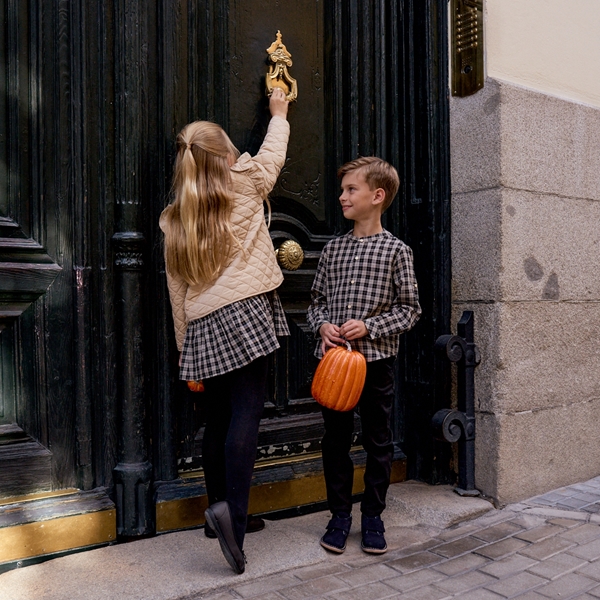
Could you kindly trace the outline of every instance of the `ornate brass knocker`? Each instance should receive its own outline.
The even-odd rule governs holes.
[[[267,50],[271,64],[269,66],[269,70],[266,75],[266,87],[267,95],[270,96],[276,87],[280,88],[285,92],[287,101],[292,101],[296,100],[298,92],[296,79],[292,78],[288,71],[288,67],[292,67],[291,55],[282,41],[282,34],[278,30],[276,39]]]

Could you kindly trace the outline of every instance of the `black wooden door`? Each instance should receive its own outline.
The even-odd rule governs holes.
[[[318,447],[319,421],[309,390],[314,342],[304,323],[310,284],[323,243],[348,229],[337,206],[336,167],[357,155],[377,154],[398,167],[402,182],[400,196],[386,216],[386,227],[413,246],[424,314],[416,329],[406,336],[398,365],[399,393],[395,420],[396,438],[408,455],[409,475],[438,482],[450,477],[449,455],[433,444],[428,426],[431,415],[446,404],[448,375],[432,354],[435,337],[449,330],[449,197],[447,103],[447,3],[442,0],[246,0],[97,0],[0,0],[2,41],[0,48],[0,457],[0,496],[50,489],[102,487],[116,500],[123,536],[153,531],[151,508],[155,482],[177,480],[181,469],[199,459],[195,434],[201,426],[201,411],[192,411],[195,401],[177,381],[177,356],[166,288],[158,218],[168,198],[176,134],[188,121],[207,118],[222,124],[241,150],[257,151],[267,123],[264,78],[268,48],[279,29],[295,63],[289,70],[299,83],[299,101],[289,109],[292,132],[287,163],[272,196],[274,244],[291,237],[302,245],[307,257],[299,271],[286,273],[281,292],[293,332],[272,363],[272,382],[261,439],[266,453],[297,455]],[[15,491],[9,488],[19,477],[3,477],[5,463],[33,476]],[[37,462],[34,470],[10,457],[18,456]]]
[[[433,5],[414,7],[412,2],[385,2],[329,0],[296,0],[292,2],[234,1],[220,5],[224,17],[207,45],[220,51],[210,70],[215,84],[212,110],[201,114],[218,119],[241,151],[257,152],[266,130],[268,118],[264,79],[268,64],[266,51],[279,29],[294,62],[289,72],[298,81],[298,100],[289,107],[291,134],[287,161],[272,195],[271,235],[276,248],[287,238],[300,243],[306,258],[298,271],[284,271],[285,281],[280,290],[291,332],[272,361],[271,388],[261,429],[259,455],[261,460],[310,454],[319,451],[322,426],[319,410],[310,393],[310,384],[317,362],[313,355],[315,340],[305,321],[314,274],[322,246],[333,236],[346,232],[352,225],[344,220],[338,207],[339,183],[334,174],[341,163],[361,155],[375,154],[392,162],[401,174],[402,186],[399,197],[385,216],[385,226],[415,248],[417,273],[423,292],[424,317],[416,330],[405,337],[398,365],[398,390],[394,421],[396,444],[407,451],[411,476],[427,477],[433,460],[445,461],[443,449],[435,448],[429,437],[428,411],[422,411],[423,404],[433,403],[445,385],[443,368],[431,355],[431,343],[448,321],[447,284],[449,273],[447,225],[448,208],[446,156],[438,140],[443,138],[445,122],[442,118],[432,129],[425,103],[436,104],[444,94],[444,68],[427,45],[427,20],[440,17]],[[201,429],[193,444],[191,430],[181,437],[189,441],[180,458],[185,470],[199,467]],[[360,429],[355,443],[360,444]]]

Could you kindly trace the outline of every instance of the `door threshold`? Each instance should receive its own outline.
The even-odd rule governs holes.
[[[265,461],[257,462],[253,476],[249,502],[249,514],[267,515],[323,503],[326,499],[326,493],[321,454],[320,452],[289,458],[281,458]],[[156,489],[156,521],[157,533],[161,533],[197,527],[204,525],[204,512],[208,506],[203,471],[182,473],[181,479],[169,482],[158,482]],[[360,494],[364,491],[364,476],[366,461],[366,452],[361,448],[357,448],[351,453],[354,464],[353,495]],[[397,449],[392,466],[391,484],[406,481],[406,456]]]
[[[0,505],[0,573],[13,568],[30,564],[69,552],[96,547],[114,542],[116,538],[116,512],[114,504],[103,489],[84,491],[70,489],[2,499]]]

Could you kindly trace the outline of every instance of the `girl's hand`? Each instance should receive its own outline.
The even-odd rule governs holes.
[[[269,100],[269,107],[272,117],[277,116],[281,117],[285,119],[287,118],[288,107],[289,103],[286,99],[284,91],[280,88],[274,88]]]
[[[364,322],[359,320],[351,319],[342,325],[339,329],[339,334],[346,338],[346,339],[350,341],[356,339],[364,337],[368,335],[368,331]]]

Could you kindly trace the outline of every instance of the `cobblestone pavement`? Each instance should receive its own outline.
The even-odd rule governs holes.
[[[419,542],[378,557],[354,553],[328,557],[324,563],[290,570],[242,584],[230,586],[192,599],[221,600],[259,598],[263,600],[297,600],[312,599],[377,600],[387,598],[398,598],[410,600],[439,600],[450,598],[465,600],[497,600],[505,598],[518,598],[522,600],[573,599],[600,599],[600,476],[587,482],[559,489],[447,529],[423,528],[428,535]]]

